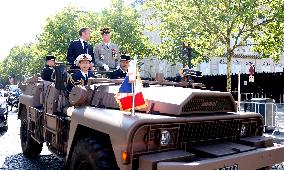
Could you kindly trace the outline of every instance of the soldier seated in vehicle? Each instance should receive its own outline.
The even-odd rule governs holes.
[[[112,72],[111,73],[109,77],[111,79],[116,79],[125,78],[127,74],[128,68],[129,66],[130,56],[126,54],[122,54],[120,57],[120,64],[117,70],[116,70]]]
[[[54,75],[55,59],[57,58],[51,55],[47,55],[46,58],[46,65],[43,69],[41,73],[41,78],[46,81],[54,82]]]
[[[85,86],[86,86],[88,82],[88,78],[93,77],[94,77],[94,75],[93,73],[89,71],[89,69],[91,66],[92,57],[88,54],[82,54],[78,56],[75,61],[77,67],[78,65],[80,69],[80,71],[70,74],[67,81],[67,86],[66,88],[68,93],[70,93],[73,88],[74,87],[78,85]]]

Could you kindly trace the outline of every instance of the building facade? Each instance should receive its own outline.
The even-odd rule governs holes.
[[[279,62],[275,62],[269,58],[261,58],[257,53],[253,52],[251,46],[247,46],[243,47],[239,47],[233,52],[235,53],[232,60],[232,74],[243,73],[249,73],[250,64],[255,64],[255,71],[260,73],[263,72],[282,72],[284,65],[284,55],[281,56]],[[149,78],[150,77],[155,78],[156,73],[163,73],[165,77],[175,77],[178,72],[178,70],[182,68],[182,64],[177,62],[178,63],[170,63],[164,60],[159,60],[156,56],[151,58],[141,60],[141,76]],[[197,65],[194,69],[201,71],[205,75],[226,75],[227,71],[227,61],[226,57],[210,57],[209,62],[203,62]],[[161,43],[161,39],[159,35],[159,31],[150,31],[146,30],[146,25],[154,26],[160,23],[157,21],[151,21],[147,20],[147,16],[155,12],[154,10],[139,10],[142,17],[142,24],[144,28],[144,33],[149,39],[152,43],[157,44]],[[144,0],[135,0],[132,6],[138,6],[146,2]],[[249,39],[248,44],[252,43]],[[232,40],[231,45],[235,42]]]

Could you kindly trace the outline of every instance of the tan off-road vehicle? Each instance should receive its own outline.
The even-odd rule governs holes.
[[[20,131],[23,155],[30,157],[34,157],[40,154],[44,142],[49,150],[59,158],[66,162],[67,168],[75,170],[82,169],[92,169],[103,170],[107,169],[136,170],[217,170],[244,170],[267,169],[276,164],[284,161],[284,146],[274,146],[272,139],[263,136],[263,120],[260,114],[252,113],[241,113],[236,111],[236,105],[230,93],[212,91],[160,85],[151,85],[143,89],[144,96],[148,101],[148,107],[143,110],[137,110],[134,115],[127,115],[120,111],[114,96],[118,91],[119,86],[117,82],[104,79],[91,79],[87,87],[75,87],[69,96],[66,95],[61,69],[57,68],[56,73],[56,83],[42,81],[36,77],[20,86],[23,92],[20,98],[19,111],[18,116],[21,121],[21,127]]]

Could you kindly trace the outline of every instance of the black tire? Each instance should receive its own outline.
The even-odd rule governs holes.
[[[39,143],[32,138],[30,133],[28,130],[27,118],[26,114],[26,108],[24,107],[22,107],[20,111],[22,112],[22,117],[20,131],[20,135],[21,141],[22,151],[24,155],[25,156],[30,158],[34,158],[38,156],[41,153],[43,145],[40,143]]]
[[[91,138],[86,138],[78,141],[75,147],[70,160],[70,169],[73,170],[114,170],[118,169],[113,152],[111,148],[103,148],[95,139]]]
[[[7,132],[8,130],[8,126],[2,126],[4,127],[0,127],[0,131],[3,132],[1,131]]]
[[[8,131],[8,125],[7,125],[3,127],[2,127],[4,131]]]

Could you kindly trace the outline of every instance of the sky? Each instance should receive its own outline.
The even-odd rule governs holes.
[[[46,18],[51,15],[53,15],[61,10],[68,5],[73,5],[78,7],[83,10],[89,11],[93,11],[97,12],[104,8],[107,8],[110,4],[110,0],[0,0],[0,35],[1,39],[0,44],[0,61],[9,54],[9,50],[14,46],[32,42],[36,39],[36,36],[40,34],[45,22]],[[125,1],[131,1],[127,0]]]

